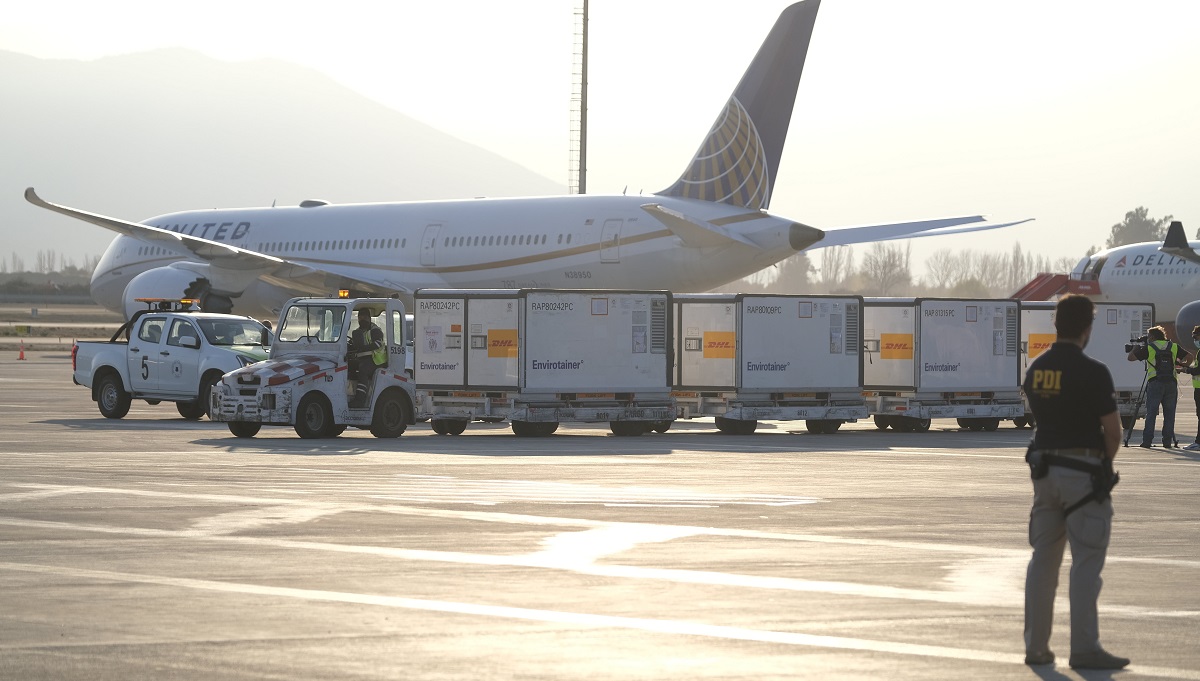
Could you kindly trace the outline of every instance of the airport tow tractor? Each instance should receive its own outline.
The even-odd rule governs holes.
[[[398,438],[414,420],[414,385],[406,371],[405,308],[400,300],[393,298],[349,298],[349,291],[341,290],[338,298],[294,298],[286,303],[279,322],[277,336],[266,361],[227,373],[212,391],[211,419],[226,422],[233,436],[254,437],[263,425],[291,425],[301,438],[338,437],[349,425],[370,430],[377,438]],[[347,359],[349,338],[357,324],[357,312],[368,309],[375,323],[384,331],[388,361],[371,375],[351,379]],[[356,381],[369,381],[369,398],[363,407],[350,406]]]

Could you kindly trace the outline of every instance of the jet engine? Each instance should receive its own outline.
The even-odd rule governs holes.
[[[1191,337],[1191,330],[1200,324],[1200,301],[1193,301],[1183,306],[1176,316],[1175,331],[1180,346],[1189,352],[1194,353],[1198,350]]]
[[[205,264],[181,262],[148,270],[134,277],[126,287],[123,296],[123,310],[126,319],[130,318],[135,312],[145,308],[145,304],[136,302],[136,298],[193,298],[198,300],[201,309],[211,312],[231,312],[233,307],[232,296],[213,290],[208,277],[209,266]]]

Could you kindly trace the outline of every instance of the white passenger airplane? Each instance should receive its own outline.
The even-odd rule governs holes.
[[[804,0],[785,9],[682,176],[668,188],[649,196],[577,196],[335,205],[307,200],[299,206],[191,211],[164,215],[136,223],[89,213],[44,201],[29,187],[24,195],[31,203],[120,233],[104,253],[91,279],[92,297],[102,306],[131,316],[137,297],[199,297],[202,308],[273,318],[285,300],[296,295],[323,295],[343,287],[372,295],[400,294],[405,299],[422,287],[485,288],[527,287],[664,289],[676,291],[705,291],[763,269],[807,248],[983,230],[1006,226],[975,216],[847,228],[825,232],[768,212],[796,94],[820,0]]]
[[[1145,242],[1125,245],[1098,252],[1080,261],[1071,273],[1067,284],[1068,292],[1082,293],[1099,302],[1137,302],[1154,304],[1156,323],[1162,325],[1187,348],[1191,348],[1190,329],[1200,323],[1200,306],[1184,309],[1200,296],[1200,241],[1188,241],[1181,221],[1173,221],[1163,242]],[[1174,332],[1177,327],[1185,329],[1182,339]]]

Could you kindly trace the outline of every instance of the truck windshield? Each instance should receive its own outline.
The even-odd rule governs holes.
[[[335,343],[341,339],[346,307],[336,305],[297,305],[288,309],[284,322],[278,333],[278,340],[282,342],[292,342],[305,338],[311,338],[324,343]]]
[[[249,345],[261,345],[265,328],[260,323],[251,319],[240,320],[236,319],[225,320],[219,319],[199,319],[199,325],[209,344],[216,346]]]

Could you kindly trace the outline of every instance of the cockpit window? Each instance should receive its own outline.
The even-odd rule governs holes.
[[[1097,279],[1107,259],[1107,256],[1101,256],[1089,261],[1080,278],[1084,280],[1093,280]]]
[[[335,343],[341,339],[346,310],[344,306],[304,305],[297,305],[289,308],[282,327],[278,333],[278,340],[282,342],[292,342],[305,338],[324,343]]]

